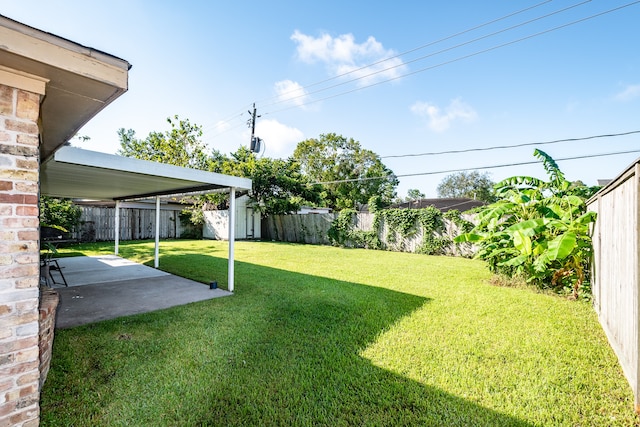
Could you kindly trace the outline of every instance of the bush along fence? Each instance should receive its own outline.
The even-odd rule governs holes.
[[[475,250],[471,243],[454,243],[453,239],[460,234],[468,231],[473,227],[472,216],[454,210],[444,213],[432,207],[420,209],[377,209],[372,212],[364,213],[346,209],[337,214],[277,215],[263,219],[262,228],[263,238],[278,241],[318,244],[429,254],[467,256],[472,256]]]

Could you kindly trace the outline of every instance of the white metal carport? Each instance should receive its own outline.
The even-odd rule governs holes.
[[[40,190],[42,195],[64,198],[78,198],[98,200],[116,200],[116,229],[115,250],[118,254],[119,232],[119,202],[133,199],[156,198],[155,268],[159,267],[159,217],[161,196],[210,191],[230,191],[230,212],[235,212],[235,190],[246,191],[251,189],[252,183],[250,179],[238,177],[114,155],[65,146],[60,149],[40,166]],[[228,282],[229,292],[234,290],[234,265],[235,213],[229,216],[229,241]]]

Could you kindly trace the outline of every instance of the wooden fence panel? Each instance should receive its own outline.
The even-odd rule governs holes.
[[[264,218],[262,224],[262,235],[264,239],[279,241],[314,244],[322,244],[327,245],[331,243],[328,237],[328,231],[333,221],[339,215],[335,213],[329,214],[310,214],[274,215]],[[416,233],[412,236],[404,238],[398,235],[390,236],[388,227],[383,222],[377,231],[380,239],[386,249],[394,251],[413,252],[418,252],[422,246],[424,238],[422,228],[416,223]],[[375,215],[371,213],[357,213],[354,218],[354,229],[360,231],[373,231]],[[451,243],[443,250],[447,255],[472,256],[475,250],[471,244],[455,244]],[[445,237],[451,240],[459,234],[459,227],[451,221],[444,220],[444,229],[436,237]],[[472,220],[472,216],[463,216],[467,221]]]
[[[82,241],[115,241],[115,208],[107,207],[81,206],[81,228],[73,234],[73,238]],[[120,240],[142,240],[155,238],[155,219],[156,213],[154,209],[129,208],[120,208]],[[159,234],[161,239],[179,238],[183,230],[179,217],[180,211],[171,209],[160,209],[160,227]]]
[[[635,394],[636,409],[640,409],[640,344],[639,313],[640,297],[639,293],[640,279],[639,231],[640,215],[638,194],[639,190],[640,164],[637,164],[589,201],[588,209],[598,214],[593,230],[594,259],[592,277],[592,290],[595,310],[598,314],[600,322],[608,337],[610,343]]]
[[[263,239],[279,241],[314,244],[330,244],[327,234],[332,222],[337,216],[337,214],[330,213],[328,214],[285,215],[272,215],[263,219],[262,224],[262,233]]]

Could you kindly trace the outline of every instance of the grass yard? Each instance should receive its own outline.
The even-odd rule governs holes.
[[[589,303],[570,301],[530,290],[491,286],[483,263],[467,259],[265,242],[236,242],[236,295],[223,298],[56,332],[52,365],[42,396],[42,426],[224,426],[243,425],[324,426],[385,426],[404,425],[449,426],[636,426],[640,420],[634,414],[632,393]],[[161,269],[205,283],[215,278],[225,288],[227,243],[208,241],[162,241],[160,265]],[[152,263],[153,242],[124,242],[120,255],[141,262]],[[112,252],[112,243],[74,247],[65,251],[89,254]]]

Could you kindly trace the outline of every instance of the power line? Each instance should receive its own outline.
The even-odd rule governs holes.
[[[484,166],[473,168],[468,168],[448,170],[443,171],[409,174],[397,175],[398,178],[403,177],[440,174],[445,173],[449,173],[473,170],[482,170],[525,165],[537,164],[541,161],[528,161],[526,162],[520,162],[507,164]],[[604,153],[568,157],[553,159],[557,162],[562,161],[567,161],[601,157],[634,153],[640,153],[640,148],[635,150],[619,151],[618,152]]]
[[[341,96],[423,72],[466,59],[523,41],[598,17],[640,3],[638,0],[611,9],[530,35],[469,54],[398,76],[315,100],[264,113],[263,115],[273,114],[291,109],[308,105]],[[418,47],[389,58],[384,59],[348,72],[307,86],[302,89],[318,85],[389,60],[402,55],[407,54],[466,33],[499,21],[539,6],[548,2],[546,1],[499,18],[430,43]],[[526,24],[561,12],[582,5],[588,0],[531,20],[478,38],[411,61],[413,62],[459,47]],[[395,68],[391,67],[354,79],[312,92],[316,93],[358,80],[370,77],[375,74]],[[212,139],[240,126],[236,125],[207,139]],[[287,99],[286,101],[308,95],[308,93],[297,97]],[[280,101],[267,105],[275,105],[285,101]],[[232,116],[227,122],[241,115]],[[216,124],[214,129],[220,126]]]
[[[507,167],[528,165],[541,163],[539,161],[529,161],[525,162],[520,162],[496,165],[482,166],[471,168],[464,168],[436,171],[394,175],[397,178],[420,176],[443,174],[444,173],[451,173],[475,170],[480,170],[493,169]],[[607,153],[603,153],[579,156],[567,157],[554,159],[556,162],[600,157],[610,156],[623,154],[636,153],[640,153],[640,149],[631,150]],[[313,183],[314,184],[333,184],[351,182],[375,180],[383,179],[384,180],[390,178],[386,176],[381,176],[377,177],[369,177],[348,179]]]
[[[216,122],[212,124],[203,125],[203,130],[208,130],[213,131],[217,129],[225,126],[232,122],[233,120],[241,117],[244,113],[240,112],[242,113],[237,113],[230,117],[226,119],[219,120]]]
[[[549,141],[497,146],[456,150],[452,150],[435,152],[431,152],[408,154],[382,156],[379,158],[401,158],[412,157],[431,156],[449,154],[455,154],[473,152],[488,151],[502,149],[507,149],[531,146],[545,145],[579,141],[603,138],[617,137],[640,133],[640,130],[636,130],[627,132],[611,134],[596,135],[585,137],[561,139]]]
[[[318,93],[341,86],[371,77],[378,74],[385,72],[413,63],[450,51],[457,49],[494,36],[529,24],[569,10],[584,5],[592,0],[585,0],[572,5],[538,17],[517,24],[476,38],[462,43],[439,50],[403,63],[394,65],[380,70],[374,71],[368,74],[345,81],[310,92],[280,100],[266,105],[265,107],[276,105],[296,99]],[[368,66],[362,67],[352,72],[364,69],[387,60],[383,60]],[[343,74],[343,76],[352,73],[348,72]],[[291,91],[292,93],[301,89]],[[333,78],[324,81],[333,80]]]
[[[218,121],[214,123],[209,123],[202,126],[203,132],[214,131],[219,128],[229,125],[234,120],[242,117],[242,115],[246,113],[244,111],[240,111],[231,115],[224,119]],[[227,132],[240,126],[241,125],[237,125],[232,127],[225,129],[214,135],[207,139],[213,139]],[[241,108],[244,110],[251,107],[251,104],[247,104],[248,106]]]
[[[258,103],[266,102],[272,99],[277,99],[283,95],[292,93],[322,84],[374,66],[385,62],[437,44],[454,38],[498,22],[541,6],[553,0],[546,0],[531,6],[527,7],[473,27],[408,50],[401,53],[363,66],[306,86],[285,92],[277,96],[266,98]],[[210,130],[214,130],[226,124],[232,120],[245,114],[241,111],[226,119],[221,120],[212,125],[205,125],[202,129]],[[267,105],[267,106],[279,104],[279,103],[289,101],[294,98],[288,98],[287,100],[275,102]],[[221,134],[226,133],[229,129],[227,129],[211,137],[211,139],[215,138]],[[239,126],[234,126],[233,129]]]
[[[240,127],[244,127],[246,125],[245,121],[240,123],[233,126],[223,130],[214,135],[205,138],[203,139],[210,140],[216,138],[232,130],[236,129]]]
[[[277,110],[265,113],[263,114],[272,114],[303,106],[312,104],[372,87],[437,68],[466,59],[511,45],[558,30],[623,9],[634,5],[640,3],[639,0],[611,9],[554,27],[507,42],[484,49],[443,62],[408,73],[377,82],[332,95],[326,97],[287,107]]]
[[[336,94],[315,100],[264,113],[264,115],[272,114],[330,99],[399,79],[436,68],[494,50],[554,31],[606,14],[640,3],[639,0],[614,8],[565,24],[515,40],[466,55],[412,72]],[[370,77],[376,74],[433,56],[495,35],[565,11],[582,5],[592,0],[587,0],[556,11],[481,37],[442,50],[413,60],[405,63],[374,72],[369,74],[308,93],[269,104],[267,106],[275,105],[305,96],[334,88],[352,82]],[[395,55],[327,79],[302,87],[301,90],[319,85],[393,59],[428,47],[470,32],[538,7],[551,1],[547,0],[529,7],[511,13],[468,29]],[[242,115],[241,113],[213,125],[213,130]],[[231,129],[227,129],[209,138],[215,138]],[[265,100],[274,99],[278,97],[272,97]],[[297,89],[289,92],[295,92],[301,89]],[[240,127],[235,125],[232,129]]]
[[[541,6],[552,1],[553,0],[546,0],[542,2],[519,10],[459,32],[422,45],[403,52],[348,71],[312,84],[307,85],[300,88],[284,92],[280,96],[293,93],[323,84],[372,67],[380,64],[426,48],[482,28]],[[279,97],[271,97],[261,101],[262,103]],[[266,106],[274,105],[280,102],[278,102],[271,104],[267,104]],[[291,99],[293,98],[288,98],[287,101]],[[592,0],[588,0],[584,2],[587,2]]]

